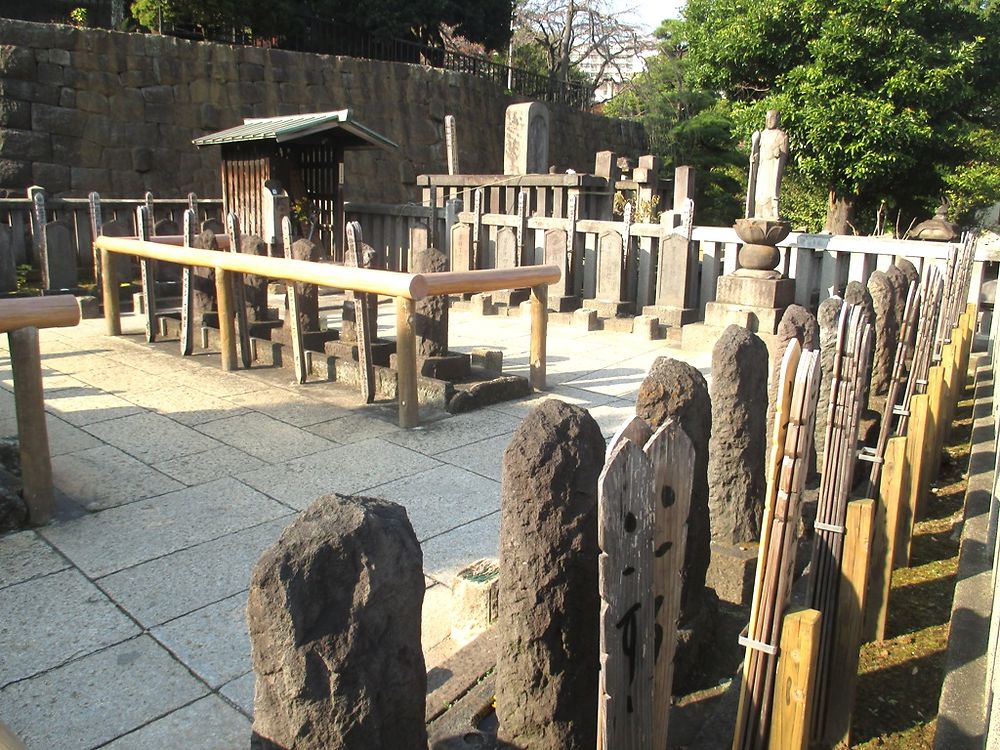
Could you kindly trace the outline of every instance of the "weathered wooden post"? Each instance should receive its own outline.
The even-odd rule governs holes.
[[[179,337],[180,341],[180,352],[182,356],[190,356],[193,352],[194,334],[192,318],[193,302],[192,267],[186,264],[182,269],[181,300],[181,316]],[[190,247],[194,246],[194,235],[196,223],[196,215],[193,207],[184,211],[183,226],[183,247]]]
[[[215,272],[221,357],[221,366],[224,371],[233,371],[238,368],[237,359],[237,346],[235,325],[233,297],[233,273],[216,266]]]
[[[252,361],[252,357],[244,282],[244,277],[242,273],[232,273],[233,303],[235,307],[235,322],[242,364],[244,368],[249,369]],[[229,238],[229,251],[237,254],[242,252],[241,235],[237,216],[233,212],[229,212],[226,217],[227,231]]]
[[[302,322],[299,314],[300,302],[298,287],[294,282],[288,281],[286,285],[288,312],[286,319],[290,327],[290,336],[292,347],[294,369],[296,382],[300,384],[305,383],[307,375],[302,326]],[[285,258],[292,259],[291,248],[292,244],[291,221],[288,216],[283,216],[281,222],[282,241]]]
[[[416,342],[414,325],[415,305],[414,300],[400,296],[396,299],[396,320],[397,338],[396,351],[397,373],[397,393],[399,413],[399,427],[408,428],[417,426],[419,422],[419,411],[417,389],[416,350]]]
[[[850,743],[850,731],[866,597],[870,564],[870,554],[876,503],[871,499],[852,501],[848,506],[844,555],[842,562],[835,634],[833,645],[830,671],[825,677],[828,681],[828,699],[822,725],[823,731],[820,736],[827,747],[848,747]]]
[[[375,396],[375,386],[374,365],[372,361],[372,340],[377,318],[377,296],[366,293],[354,292],[353,297],[359,371],[359,379],[362,397],[366,403],[373,403]],[[347,223],[345,228],[346,240],[345,265],[359,268],[371,266],[371,262],[365,262],[361,238],[361,225],[353,221]],[[410,259],[410,270],[413,271],[415,256]],[[419,233],[411,232],[411,237]]]
[[[107,335],[121,335],[120,304],[118,293],[118,285],[116,265],[116,255],[108,250],[101,250],[102,279],[102,293]]]
[[[907,437],[891,437],[886,447],[880,485],[878,514],[880,521],[876,532],[884,536],[884,554],[874,561],[872,587],[869,593],[871,599],[866,617],[865,635],[867,639],[881,641],[886,638],[886,631],[892,571],[897,566],[905,563],[905,556],[912,528],[912,523],[907,502],[910,480],[910,470],[907,453]]]
[[[141,285],[144,309],[145,329],[146,340],[150,343],[155,342],[157,333],[156,316],[156,291],[155,287],[156,269],[156,261],[140,258]],[[136,207],[136,223],[139,239],[146,242],[150,241],[151,232],[150,228],[152,223],[150,213],[151,194],[147,193],[147,205]]]
[[[28,520],[33,525],[44,525],[51,517],[54,504],[52,473],[46,422],[38,331],[36,327],[26,327],[8,332],[13,383],[24,498],[28,511]]]
[[[546,352],[548,309],[547,303],[548,289],[546,283],[531,287],[530,301],[531,313],[531,326],[529,372],[530,385],[536,390],[544,390],[546,386]]]
[[[816,675],[816,664],[819,652],[820,639],[821,613],[812,608],[785,615],[782,631],[775,687],[776,694],[768,746],[769,750],[806,750],[809,746],[809,729],[813,709]]]

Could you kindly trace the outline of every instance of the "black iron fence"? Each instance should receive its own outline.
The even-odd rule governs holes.
[[[326,19],[312,16],[300,16],[288,32],[278,37],[259,38],[249,30],[224,25],[216,27],[163,23],[161,33],[188,39],[252,46],[262,46],[288,50],[393,62],[419,64],[468,74],[486,79],[510,93],[548,102],[559,103],[580,110],[589,110],[593,101],[590,87],[578,83],[557,81],[554,77],[508,66],[492,60],[410,40],[379,36]],[[17,7],[0,11],[0,15],[36,21],[71,22],[70,13],[73,8],[86,8],[86,25],[104,28],[124,25],[111,22],[128,5],[122,0],[41,0],[39,4],[15,3]]]

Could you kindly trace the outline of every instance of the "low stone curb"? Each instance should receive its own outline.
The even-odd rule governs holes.
[[[987,664],[988,641],[993,597],[993,545],[990,541],[989,530],[995,471],[995,424],[992,411],[993,393],[992,366],[989,355],[982,355],[975,368],[975,394],[970,455],[957,578],[952,607],[951,622],[934,744],[935,750],[982,750],[986,726]]]

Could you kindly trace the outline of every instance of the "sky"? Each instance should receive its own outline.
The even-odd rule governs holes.
[[[638,19],[651,33],[664,18],[677,18],[681,7],[685,4],[685,0],[614,0],[614,5],[621,9],[635,8]]]

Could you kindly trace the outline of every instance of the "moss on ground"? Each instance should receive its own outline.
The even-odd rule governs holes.
[[[938,479],[933,482],[926,517],[915,525],[911,551],[911,567],[895,571],[892,578],[886,641],[862,646],[852,732],[853,746],[860,749],[921,750],[932,748],[937,710],[944,673],[944,663],[958,562],[959,542],[969,454],[972,401],[962,401],[959,406]]]

